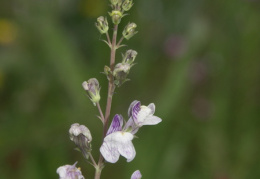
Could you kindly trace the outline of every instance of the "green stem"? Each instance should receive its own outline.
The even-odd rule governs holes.
[[[95,177],[94,179],[100,179],[102,168],[101,170],[98,166],[97,168],[96,166]]]
[[[124,37],[121,37],[121,38],[117,44],[117,49],[119,47],[121,43],[124,39]]]
[[[104,124],[105,119],[101,108],[99,102],[97,102],[97,107],[99,111],[102,123]]]
[[[91,160],[93,165],[96,167],[97,165],[91,153],[89,153],[89,156]]]

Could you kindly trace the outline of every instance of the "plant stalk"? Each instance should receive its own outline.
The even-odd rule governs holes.
[[[103,141],[105,137],[108,129],[109,120],[111,108],[112,102],[112,98],[114,93],[115,87],[114,82],[114,78],[111,73],[109,77],[108,91],[107,102],[104,121],[103,137]],[[117,45],[117,35],[118,25],[115,25],[113,31],[113,35],[111,47],[110,62],[110,67],[111,71],[113,71],[115,66],[115,60]],[[95,179],[100,179],[100,178],[104,163],[104,159],[102,155],[100,154],[98,165],[96,168],[95,177]]]

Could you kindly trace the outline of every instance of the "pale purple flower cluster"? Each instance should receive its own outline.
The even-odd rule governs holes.
[[[84,177],[81,172],[79,168],[76,168],[76,166],[77,162],[73,165],[66,165],[62,166],[57,169],[57,173],[59,174],[59,178],[62,179],[84,179]]]
[[[135,101],[131,103],[128,111],[129,119],[123,128],[123,123],[124,121],[122,116],[117,114],[114,117],[109,129],[108,130],[106,136],[100,149],[100,151],[106,161],[112,163],[116,163],[121,155],[127,159],[127,162],[131,162],[134,158],[136,154],[136,152],[132,142],[134,135],[138,130],[138,129],[144,125],[155,125],[163,121],[158,117],[153,115],[155,111],[155,105],[152,103],[147,106],[141,106],[140,101]]]

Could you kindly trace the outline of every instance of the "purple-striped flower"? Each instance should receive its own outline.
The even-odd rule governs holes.
[[[136,152],[132,142],[132,139],[135,137],[130,132],[126,132],[122,130],[123,122],[123,118],[122,116],[117,114],[118,115],[115,115],[108,131],[102,145],[100,149],[100,151],[102,155],[106,161],[112,163],[116,163],[119,159],[120,155],[121,155],[127,159],[127,163],[133,160],[136,154]]]
[[[125,129],[127,129],[131,128],[131,133],[134,134],[138,131],[138,129],[144,125],[155,125],[161,122],[162,121],[161,118],[158,117],[153,115],[155,112],[155,107],[154,103],[151,103],[147,106],[142,105],[141,107],[141,101],[134,100],[130,105],[128,112],[128,116],[130,117],[125,127]]]
[[[56,172],[57,172],[58,175],[59,173],[59,178],[62,179],[84,179],[84,177],[81,172],[79,168],[76,168],[76,166],[77,162],[73,165],[65,165],[58,168]]]
[[[137,170],[132,174],[131,179],[141,179],[142,177],[142,176],[139,170]]]

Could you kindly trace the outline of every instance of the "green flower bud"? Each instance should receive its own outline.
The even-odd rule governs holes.
[[[106,66],[104,68],[104,73],[107,77],[107,78],[110,82],[110,76],[112,73],[110,67]]]
[[[111,71],[110,67],[106,66],[104,68],[104,74],[108,76],[110,73],[111,75]]]
[[[122,14],[120,11],[114,10],[111,12],[113,13],[109,13],[109,14],[112,18],[112,22],[115,24],[119,24],[123,15]]]
[[[131,65],[134,61],[137,55],[137,52],[133,50],[128,50],[125,54],[123,58],[123,62],[122,60],[123,63],[127,63]]]
[[[97,18],[97,21],[96,26],[98,30],[99,30],[101,34],[103,34],[107,32],[109,28],[108,24],[107,19],[102,16],[101,16]]]
[[[133,1],[131,0],[125,0],[122,5],[123,10],[126,11],[130,10],[133,5]]]
[[[93,103],[95,106],[97,102],[99,102],[101,97],[100,96],[100,89],[98,80],[96,78],[92,78],[87,81],[84,81],[82,84],[83,88],[87,91],[90,99]]]
[[[119,0],[110,0],[111,4],[115,6],[116,4],[117,6],[118,1]]]
[[[130,71],[131,67],[131,65],[127,63],[118,63],[115,67],[114,71],[113,72],[113,76],[115,77],[115,81],[114,81],[117,86],[121,86],[126,80],[127,82],[127,78],[126,78]]]
[[[118,4],[120,7],[122,3],[122,0],[110,0],[111,4],[115,6]]]
[[[123,34],[124,38],[128,40],[137,33],[135,30],[135,28],[138,26],[134,23],[129,23],[125,28],[122,34]]]

